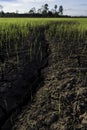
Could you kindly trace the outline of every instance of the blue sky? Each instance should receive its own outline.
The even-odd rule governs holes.
[[[71,15],[86,15],[87,17],[87,0],[71,0],[73,1],[69,0],[0,0],[0,5],[4,6],[3,7],[3,10],[6,12],[14,12],[12,11],[16,12],[16,10],[19,10],[20,14],[21,12],[23,13],[28,12],[30,8],[31,9],[32,7],[36,7],[36,9],[40,8],[43,4],[48,3],[49,5],[50,10],[52,7],[53,9],[55,4],[57,4],[59,7],[59,5],[63,5],[64,9],[64,14]]]

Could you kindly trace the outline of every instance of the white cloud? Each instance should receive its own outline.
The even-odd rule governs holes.
[[[87,13],[86,13],[87,11],[84,11],[86,9],[85,4],[81,4],[80,7],[75,6],[77,7],[75,7],[71,5],[75,2],[70,3],[68,3],[72,1],[66,0],[0,0],[0,4],[3,5],[4,8],[2,9],[6,12],[16,12],[16,10],[19,10],[20,13],[24,13],[29,11],[32,7],[35,7],[36,9],[40,8],[43,4],[47,3],[49,4],[49,8],[52,8],[50,9],[54,8],[54,6],[56,3],[59,7],[59,5],[63,5],[64,7],[64,14],[69,14],[71,15],[77,13],[79,14],[77,15],[81,14],[85,14],[87,15]],[[81,5],[84,6],[81,11]],[[68,2],[65,1],[70,1]],[[79,11],[78,9],[79,7]],[[87,6],[87,3],[86,4]]]
[[[39,8],[42,6],[40,5],[44,5],[42,4],[52,2],[55,0],[42,0],[44,1],[40,0],[15,0],[11,1],[1,1],[0,4],[3,5],[4,8],[2,9],[6,12],[15,12],[16,10],[20,10],[18,11],[23,13],[24,12],[28,12],[30,8],[34,7]]]
[[[18,0],[18,2],[25,2],[23,3],[29,2],[27,3],[32,2],[39,2],[37,3],[42,2],[50,2],[51,1],[51,2],[55,0],[43,0],[44,1],[40,0]]]

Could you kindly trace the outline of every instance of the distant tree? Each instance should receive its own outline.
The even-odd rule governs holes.
[[[55,9],[51,9],[52,14],[55,14]]]
[[[46,4],[45,3],[44,8],[47,12],[49,8],[48,9],[48,4]]]
[[[3,17],[4,15],[3,7],[4,6],[0,5],[0,17]]]
[[[48,16],[51,17],[52,17],[53,14],[52,11],[48,11]]]
[[[3,10],[3,6],[1,4],[0,6],[0,12],[4,11]]]
[[[48,6],[48,4],[46,4],[42,6],[42,14],[47,14],[49,9]]]
[[[55,13],[57,12],[57,5],[54,5]]]
[[[34,7],[30,9],[29,14],[35,14],[36,12],[36,8]]]
[[[61,4],[59,7],[59,14],[62,15],[63,15],[63,6]]]
[[[16,10],[16,14],[20,13],[19,12],[19,10]]]
[[[41,8],[37,10],[37,13],[41,14],[42,13],[42,9]]]

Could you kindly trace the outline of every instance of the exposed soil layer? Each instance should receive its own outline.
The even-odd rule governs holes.
[[[72,55],[65,57],[65,51],[67,54],[67,47],[63,49],[62,44],[60,40],[50,40],[48,37],[44,36],[44,32],[42,32],[43,28],[41,31],[42,34],[40,35],[42,44],[41,43],[42,54],[41,52],[36,58],[34,54],[32,61],[28,61],[28,55],[25,54],[27,53],[19,54],[20,60],[20,65],[16,67],[16,61],[15,57],[12,57],[6,64],[6,69],[4,79],[2,74],[1,78],[0,87],[0,129],[3,130],[87,130],[87,67],[86,69],[87,63],[87,43],[83,44],[86,48],[82,54],[83,55],[77,56],[78,52],[74,54],[74,47],[72,51]],[[38,44],[35,54],[37,54],[39,46]],[[61,45],[61,46],[60,50],[58,50],[58,45]],[[79,53],[80,53],[82,48],[79,48]],[[26,61],[22,61],[22,57],[24,60]]]
[[[10,130],[12,126],[12,121],[11,117],[17,116],[17,115],[20,111],[22,107],[32,100],[32,97],[39,87],[40,82],[44,82],[42,81],[44,80],[41,74],[41,69],[46,67],[48,63],[47,60],[47,56],[48,56],[47,52],[47,48],[48,48],[44,38],[43,29],[42,31],[38,27],[38,30],[41,31],[39,34],[37,38],[37,42],[38,42],[38,38],[41,43],[35,44],[35,48],[36,49],[32,50],[32,53],[28,53],[28,45],[23,48],[23,50],[19,51],[18,52],[18,63],[17,60],[17,56],[15,52],[13,50],[7,59],[3,52],[3,56],[0,52],[0,129],[6,130]],[[33,40],[34,37],[34,35],[30,42],[35,42]],[[37,50],[40,48],[42,50]],[[32,44],[32,46],[34,46],[33,43]],[[31,58],[30,60],[30,56],[31,54]],[[2,59],[3,57],[3,61],[2,63]]]
[[[81,57],[81,66],[78,65],[78,59],[69,57],[68,59],[64,59],[60,62],[58,58],[57,46],[58,42],[55,42],[55,45],[53,41],[49,42],[47,41],[49,46],[48,47],[48,54],[49,52],[48,61],[48,66],[41,71],[41,76],[42,74],[44,78],[44,82],[40,84],[40,88],[36,93],[33,99],[32,103],[23,108],[21,113],[17,118],[13,127],[14,130],[87,130],[87,67],[86,69],[87,63],[87,53],[85,52],[83,57]]]

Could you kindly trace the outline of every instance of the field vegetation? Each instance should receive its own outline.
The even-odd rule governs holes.
[[[81,18],[77,19],[67,18],[69,19],[63,18],[59,19],[57,18],[51,19],[53,18],[39,18],[41,19],[33,18],[29,19],[27,18],[23,19],[17,18],[1,18],[0,21],[0,55],[3,55],[4,57],[8,58],[14,54],[15,53],[17,61],[17,63],[19,62],[18,53],[20,53],[24,51],[26,47],[26,50],[30,56],[30,58],[29,58],[30,60],[33,54],[31,53],[37,53],[35,52],[34,52],[37,45],[37,43],[39,48],[39,44],[41,44],[43,43],[40,43],[39,38],[41,37],[40,34],[39,28],[43,28],[41,29],[46,31],[44,31],[45,35],[47,35],[51,38],[60,40],[61,42],[58,46],[62,47],[62,45],[64,45],[63,49],[64,49],[63,51],[68,49],[68,51],[64,52],[66,55],[74,53],[72,52],[74,49],[74,52],[76,47],[76,50],[78,46],[82,46],[80,45],[84,43],[80,41],[85,41],[87,32],[87,19],[83,19]],[[59,48],[58,50],[59,50],[62,52]],[[72,45],[71,43],[72,41]]]
[[[58,103],[57,107],[58,111],[57,110],[58,115],[53,118],[59,119],[63,120],[63,108],[65,112],[65,105],[66,107],[66,115],[68,121],[67,127],[65,129],[66,125],[63,130],[67,130],[69,129],[73,130],[78,127],[78,129],[87,128],[87,123],[86,125],[87,120],[85,118],[87,116],[86,109],[86,103],[87,101],[83,99],[86,98],[86,94],[80,93],[84,95],[79,94],[76,96],[76,93],[80,86],[82,90],[87,91],[86,86],[87,88],[87,19],[85,18],[28,18],[0,18],[0,98],[1,96],[0,103],[0,111],[2,108],[0,119],[1,123],[1,127],[3,130],[6,128],[10,130],[7,119],[12,123],[11,117],[14,112],[14,109],[18,108],[18,107],[23,105],[23,104],[28,97],[32,102],[33,94],[39,89],[42,84],[42,80],[43,82],[45,90],[46,88],[45,80],[51,84],[55,84],[52,81],[63,84],[60,87],[61,89],[58,88]],[[72,102],[72,106],[76,104],[78,108],[78,102],[80,102],[80,97],[83,104],[83,112],[79,110],[79,116],[78,111],[74,106],[73,110],[74,114],[77,114],[72,117],[67,117],[67,114],[69,110],[68,106],[71,107],[70,103]],[[30,123],[29,130],[39,130],[40,126],[33,126]],[[71,84],[72,87],[76,85],[77,89],[75,87],[75,94],[72,88],[67,90],[67,86]],[[64,91],[69,92],[70,96],[69,100],[63,93]],[[47,125],[47,126],[44,130],[48,129],[52,127],[52,130],[56,130],[55,126],[51,126]],[[44,74],[42,77],[42,70],[48,66],[47,72],[44,72]],[[82,116],[84,122],[82,125],[81,123],[82,120],[78,119]],[[60,125],[59,124],[58,129],[62,130],[62,126],[59,121]],[[50,96],[47,90],[47,101]],[[46,80],[45,74],[50,78]],[[53,86],[58,86],[58,83]],[[43,94],[38,92],[38,95]],[[41,98],[37,97],[38,101]],[[64,98],[67,101],[61,100]],[[33,107],[30,111],[32,113]],[[71,112],[72,114],[72,110],[70,108]],[[63,90],[61,87],[64,87]],[[31,125],[33,128],[30,128]],[[55,77],[57,74],[57,78]],[[73,93],[71,93],[71,89],[72,91]],[[74,93],[75,95],[72,97]],[[78,99],[78,95],[80,96]],[[68,119],[70,119],[70,123],[69,121]],[[20,129],[22,129],[21,127],[20,125]],[[56,119],[51,118],[54,120]],[[79,107],[80,110],[80,104]],[[4,119],[3,117],[4,114]],[[85,117],[84,116],[85,113]]]
[[[30,43],[26,43],[30,41],[29,38],[33,39],[32,38],[32,33],[36,33],[35,30],[39,27],[47,28],[48,25],[49,30],[47,30],[47,35],[53,36],[53,38],[57,37],[63,41],[65,40],[63,39],[69,40],[67,39],[73,40],[73,42],[77,40],[80,41],[82,37],[82,39],[84,39],[87,32],[87,19],[77,18],[74,19],[70,18],[53,18],[38,18],[40,19],[34,18],[24,18],[26,19],[18,18],[1,18],[0,21],[0,49],[2,52],[0,53],[3,53],[3,48],[9,57],[10,52],[12,49],[17,51],[17,49],[22,50],[20,49],[24,47],[22,46],[26,44],[28,45]],[[39,31],[35,38],[34,40],[37,40],[37,36],[38,34],[39,36]],[[55,33],[55,37],[54,36]]]

